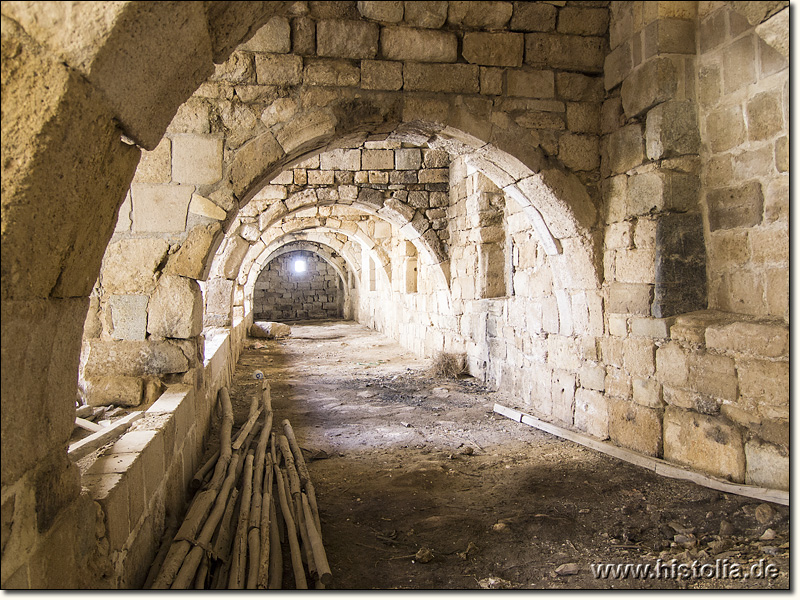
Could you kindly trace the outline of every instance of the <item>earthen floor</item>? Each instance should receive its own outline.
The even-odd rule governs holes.
[[[566,588],[571,589],[622,588],[789,588],[789,507],[771,505],[756,511],[762,502],[669,479],[504,418],[492,412],[494,402],[515,404],[514,399],[486,389],[480,382],[468,377],[456,380],[431,377],[429,361],[418,359],[384,336],[350,321],[292,323],[292,337],[277,341],[249,340],[238,362],[232,393],[237,425],[245,420],[251,397],[260,384],[252,375],[260,369],[270,381],[276,426],[288,417],[306,454],[319,501],[323,536],[333,574],[332,589]],[[727,566],[775,564],[779,576],[760,580],[755,574],[746,580],[720,577],[720,568],[709,578],[709,567],[696,578],[678,579],[674,564]],[[658,565],[663,566],[659,577],[614,579],[593,576],[592,563]],[[433,559],[423,563],[414,557],[423,547],[429,549]],[[292,577],[286,560],[284,581],[291,587]]]

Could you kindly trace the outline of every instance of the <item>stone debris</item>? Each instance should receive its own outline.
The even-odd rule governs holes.
[[[565,563],[556,568],[555,571],[559,576],[569,576],[578,574],[580,570],[578,565],[575,563]]]
[[[275,322],[255,321],[249,330],[249,335],[253,337],[271,339],[278,339],[287,337],[291,334],[291,330],[290,326],[280,323]]]

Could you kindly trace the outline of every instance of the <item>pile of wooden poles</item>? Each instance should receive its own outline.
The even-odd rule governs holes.
[[[248,419],[233,437],[233,411],[227,388],[218,391],[222,414],[220,449],[194,476],[191,487],[199,490],[192,501],[183,522],[174,534],[170,531],[153,564],[144,587],[156,589],[280,589],[293,586],[283,578],[284,546],[288,544],[295,589],[322,588],[331,581],[331,572],[323,545],[316,498],[303,455],[288,419],[282,422],[282,432],[274,433],[269,383],[262,382],[261,399],[253,398]]]

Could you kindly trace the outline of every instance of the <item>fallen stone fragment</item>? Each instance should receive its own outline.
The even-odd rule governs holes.
[[[510,589],[514,587],[510,581],[495,577],[490,577],[479,580],[478,583],[482,589]]]
[[[769,504],[763,503],[756,508],[755,512],[755,516],[757,521],[762,524],[766,524],[772,521],[775,516],[775,511]]]
[[[769,528],[758,538],[763,541],[769,541],[775,539],[776,535],[776,533],[773,529]]]
[[[555,571],[559,576],[568,576],[577,574],[579,571],[579,566],[575,563],[565,563],[556,568]]]
[[[417,552],[415,556],[416,561],[422,563],[427,563],[433,560],[434,556],[431,550],[425,547],[421,547]]]
[[[271,339],[276,339],[288,337],[291,333],[291,328],[286,324],[274,322],[256,321],[250,328],[249,333],[251,337]]]

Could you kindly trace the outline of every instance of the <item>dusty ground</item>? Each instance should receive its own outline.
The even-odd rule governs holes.
[[[789,588],[789,509],[707,489],[690,483],[661,478],[647,471],[515,422],[492,412],[494,402],[513,406],[513,400],[491,392],[470,377],[457,380],[430,377],[428,361],[419,360],[382,335],[349,321],[292,324],[292,337],[281,341],[249,341],[239,361],[232,395],[238,424],[245,420],[251,397],[259,387],[252,372],[262,370],[271,383],[276,425],[288,417],[307,456],[320,507],[323,534],[336,589],[591,588]],[[773,579],[629,579],[594,578],[590,564],[599,562],[656,564],[660,557],[663,564],[697,562],[727,565],[775,564],[779,575]],[[414,555],[424,547],[434,555],[428,563],[417,560]],[[577,575],[563,573],[569,563],[577,565]],[[285,581],[292,581],[287,562]]]

